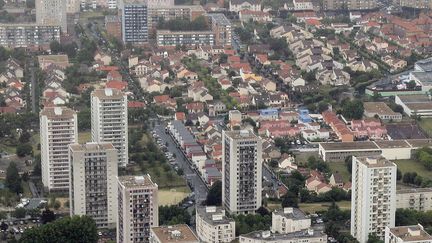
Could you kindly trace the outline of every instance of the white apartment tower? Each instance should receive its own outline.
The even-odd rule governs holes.
[[[223,150],[222,157],[222,203],[226,210],[231,213],[242,213],[246,214],[255,212],[262,204],[262,140],[250,130],[237,130],[233,131],[223,131],[222,146]]]
[[[385,232],[385,227],[394,227],[395,223],[396,195],[396,175],[397,165],[381,156],[365,157],[353,157],[352,172],[352,189],[351,212],[351,235],[357,239],[361,243],[367,242],[370,233],[374,233],[383,240]]]
[[[222,207],[210,206],[196,206],[196,231],[199,239],[203,242],[211,243],[232,242],[235,238],[235,220],[227,217],[225,211]]]
[[[107,142],[112,143],[114,147],[118,150],[119,162],[119,166],[125,167],[128,162],[128,123],[127,102],[127,98],[126,94],[116,89],[105,88],[107,89],[100,89],[94,90],[91,94],[91,127],[92,141],[97,142]]]
[[[51,191],[63,191],[67,192],[69,189],[69,163],[68,148],[69,144],[76,143],[78,139],[77,116],[76,112],[68,108],[62,107],[45,107],[40,113],[40,134],[42,182],[46,190]]]
[[[67,33],[67,0],[35,0],[36,16],[36,20],[37,24],[41,25],[56,26],[60,26],[63,33]]]
[[[118,210],[117,233],[117,243],[149,242],[150,232],[150,227],[158,227],[158,185],[152,181],[150,175],[146,175],[142,176],[126,176],[118,177]]]
[[[70,144],[69,149],[71,168],[70,176],[71,180],[69,193],[70,197],[70,215],[86,215],[94,219],[98,228],[114,228],[117,220],[117,193],[116,178],[118,174],[118,159],[117,150],[109,143],[97,143],[92,142],[84,144]]]

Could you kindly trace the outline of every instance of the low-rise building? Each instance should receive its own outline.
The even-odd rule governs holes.
[[[198,243],[200,242],[194,232],[190,229],[188,225],[184,224],[167,226],[152,227],[150,230],[150,238],[149,242],[152,243]]]
[[[378,116],[381,120],[386,121],[391,121],[389,120],[396,121],[401,121],[402,119],[402,114],[393,111],[388,105],[383,102],[365,102],[363,103],[364,107],[364,115],[367,117],[372,118],[376,116]]]
[[[427,117],[431,117],[432,115],[432,102],[428,95],[396,95],[395,98],[395,103],[402,106],[404,110],[404,114],[405,113],[409,116]]]
[[[230,0],[229,3],[229,11],[234,12],[238,12],[242,10],[248,10],[257,11],[261,11],[261,1],[257,0]]]
[[[157,45],[160,46],[179,46],[184,45],[188,46],[215,45],[215,34],[211,31],[178,31],[162,30],[158,30],[156,35]]]
[[[157,25],[161,20],[168,21],[178,19],[186,19],[191,21],[204,14],[206,12],[201,5],[173,5],[171,6],[156,6],[148,8],[148,27],[149,29],[157,27]]]
[[[413,188],[409,189],[401,189],[396,192],[396,208],[401,209],[410,209],[420,211],[428,211],[432,210],[432,188]]]
[[[387,243],[403,243],[407,242],[424,243],[431,243],[432,241],[432,236],[427,233],[424,229],[422,225],[418,224],[418,225],[405,226],[393,227],[392,228],[386,227],[385,232],[385,238],[384,242]]]
[[[285,234],[273,233],[269,231],[260,231],[248,233],[249,234],[240,235],[239,240],[240,243],[267,243],[265,242],[272,243],[320,243],[327,242],[327,236],[325,233],[311,229],[306,230],[294,232]]]
[[[282,234],[285,234],[300,231],[307,229],[311,227],[311,219],[307,217],[305,213],[298,208],[294,208],[288,207],[281,210],[275,210],[272,214],[272,223],[271,232]]]
[[[197,206],[196,211],[196,228],[197,234],[200,240],[204,242],[210,243],[227,242],[232,242],[235,238],[235,221],[227,217],[223,208],[214,206],[207,206],[205,207]]]

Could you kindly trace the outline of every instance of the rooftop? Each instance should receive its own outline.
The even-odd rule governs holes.
[[[427,58],[429,59],[426,59],[418,61],[415,63],[416,69],[418,69],[422,71],[432,71],[432,58]]]
[[[408,148],[412,147],[405,141],[407,140],[377,140],[375,142],[378,147],[382,149],[389,148]]]
[[[388,160],[381,156],[365,156],[363,157],[355,157],[358,162],[361,163],[370,168],[381,167],[392,167],[392,166],[396,167],[396,165],[392,162]]]
[[[423,241],[430,241],[432,240],[432,236],[427,233],[420,224],[419,225],[405,226],[390,228],[390,232],[397,237],[403,240],[403,242],[416,241],[414,242]]]
[[[233,131],[226,131],[224,132],[225,136],[226,136],[232,139],[253,139],[258,140],[258,137],[253,131],[249,130],[235,130]]]
[[[213,21],[214,21],[219,24],[226,25],[231,25],[231,23],[227,17],[226,18],[225,14],[221,13],[210,13],[206,15],[209,16],[212,20]]]
[[[115,149],[112,143],[108,143],[104,142],[100,143],[93,142],[89,142],[84,144],[79,144],[77,143],[69,145],[70,148],[74,151],[86,151],[84,152],[92,151],[96,151],[110,149]]]
[[[151,234],[156,236],[159,240],[162,243],[192,243],[199,242],[198,238],[197,237],[194,233],[189,227],[189,226],[185,224],[181,224],[179,225],[167,226],[163,226],[155,227],[151,228]]]
[[[420,193],[431,192],[432,194],[432,188],[405,188],[407,189],[403,189],[397,190],[396,194],[403,194]]]
[[[273,213],[273,214],[278,215],[284,216],[284,217],[296,220],[306,219],[306,214],[302,211],[300,209],[296,208],[286,207],[288,208],[283,208],[283,210],[275,210]]]
[[[267,242],[265,241],[271,242],[282,241],[286,240],[295,239],[310,238],[323,237],[327,238],[326,234],[323,233],[319,231],[315,231],[311,229],[307,230],[294,232],[293,233],[281,234],[272,233],[269,231],[259,231],[253,232],[246,234],[240,236],[240,238],[246,238],[260,240],[263,242]]]
[[[125,95],[124,93],[117,89],[107,88],[103,89],[97,89],[92,92],[92,96],[95,96],[99,98],[100,99],[120,99],[124,97]]]
[[[374,142],[366,141],[364,142],[344,142],[342,143],[338,142],[320,143],[320,147],[321,146],[326,150],[353,150],[379,150],[379,148]]]
[[[157,187],[158,185],[152,181],[150,175],[146,174],[148,175],[136,176],[122,176],[118,177],[119,183],[125,187],[129,188],[132,187],[146,187],[150,186],[153,187]]]
[[[73,118],[76,114],[77,113],[73,110],[69,108],[63,107],[45,107],[40,113],[40,115],[45,116],[46,116],[49,118]]]
[[[371,113],[375,113],[379,115],[393,115],[400,114],[393,111],[388,105],[383,102],[364,102],[364,108],[365,112]]]
[[[210,34],[214,35],[213,31],[208,30],[198,31],[180,31],[162,30],[157,30],[157,35],[162,34],[166,35],[167,34],[178,34],[176,35],[183,34],[188,34],[193,35],[193,34],[197,35],[202,34],[206,34],[204,35]]]
[[[210,206],[197,206],[196,209],[196,213],[205,221],[209,224],[214,225],[227,224],[234,221],[234,220],[229,218],[225,215],[225,211],[222,207]]]

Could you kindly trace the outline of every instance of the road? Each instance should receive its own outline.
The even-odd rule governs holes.
[[[195,198],[197,203],[198,204],[206,199],[208,193],[208,189],[205,183],[201,179],[197,173],[191,166],[180,149],[176,145],[173,139],[169,135],[165,133],[165,124],[161,123],[156,125],[153,130],[160,138],[164,144],[168,144],[167,148],[169,152],[175,154],[175,157],[178,164],[179,168],[183,169],[186,178],[192,190],[195,194]]]

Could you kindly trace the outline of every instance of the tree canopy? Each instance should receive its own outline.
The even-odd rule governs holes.
[[[208,30],[209,26],[207,21],[204,16],[200,16],[191,21],[187,19],[177,19],[173,20],[165,21],[161,19],[158,24],[158,29],[167,29],[173,31],[193,31]]]
[[[22,186],[21,185],[21,179],[19,175],[17,166],[15,162],[11,162],[8,167],[6,173],[6,177],[5,184],[8,189],[13,192],[17,193],[17,194],[22,192],[23,190]]]
[[[222,182],[220,181],[218,181],[214,183],[210,189],[206,199],[206,203],[207,205],[211,205],[220,206],[222,202]]]
[[[342,105],[342,115],[347,119],[360,119],[363,117],[364,109],[363,102],[360,100],[355,100],[351,101],[349,100],[345,100]]]

